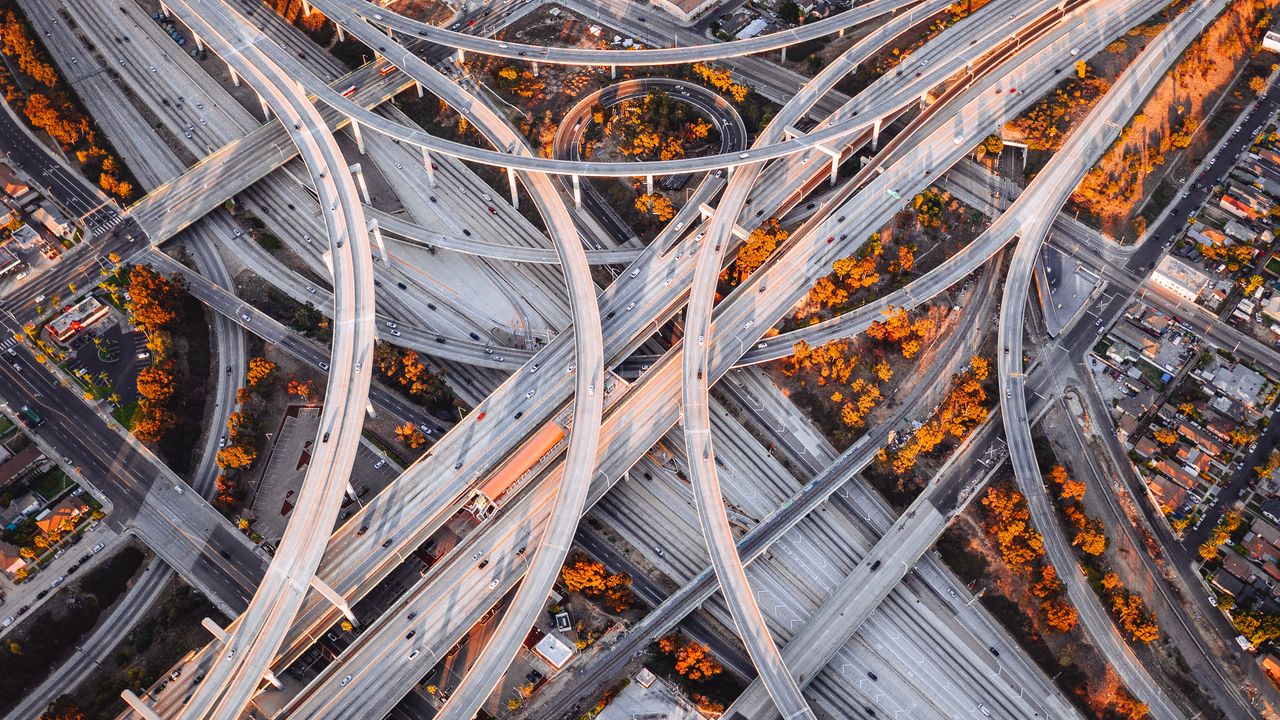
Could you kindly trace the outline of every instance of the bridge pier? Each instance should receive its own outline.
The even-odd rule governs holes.
[[[873,127],[872,150],[876,150],[878,145],[878,139],[881,129],[881,119],[877,118],[874,122]]]
[[[617,74],[617,65],[610,65],[610,72],[612,80],[616,80]]]
[[[160,5],[162,12],[165,17],[172,17],[172,14],[166,3],[162,2],[161,1]]]
[[[361,155],[365,155],[365,149],[360,129],[359,123],[353,118],[350,122],[350,127],[357,144],[358,151]]]
[[[513,168],[509,167],[506,169],[509,183],[512,207],[519,210],[517,180],[516,174]]]
[[[360,625],[345,598],[332,589],[323,581],[313,574],[310,583],[311,587],[343,613],[343,614],[355,627]]]
[[[415,81],[415,86],[419,99],[424,98],[424,89],[423,85],[419,82]]]
[[[576,209],[581,209],[582,205],[581,200],[581,194],[580,179],[578,175],[575,174],[571,176],[572,182],[573,194],[575,206]]]
[[[366,180],[363,174],[361,165],[357,163],[349,166],[349,170],[355,180],[364,202],[367,205],[371,205],[371,202]]]
[[[652,174],[648,174],[646,177],[646,185],[648,194],[653,194],[654,190],[654,180]]]
[[[533,76],[538,77],[539,75],[539,64],[534,60],[531,64],[531,69]]]
[[[927,92],[923,92],[920,97],[919,104],[919,109],[922,110],[926,109],[928,105],[928,99]]]
[[[331,250],[326,249],[326,250],[322,252],[322,259],[326,266],[326,267],[330,274],[331,280],[334,278],[334,273]]]
[[[783,46],[781,49],[780,59],[780,63],[786,63],[787,59],[787,46]]]
[[[336,30],[339,42],[345,42],[345,31],[340,23],[333,23]]]
[[[202,52],[204,51],[204,44],[201,38],[198,34],[192,33],[193,40],[195,41],[198,50]]]
[[[241,83],[240,78],[237,72],[233,69],[229,63],[228,68],[233,84],[237,87],[239,87]]]
[[[129,705],[132,710],[146,720],[162,720],[162,718],[148,706],[131,690],[125,689],[120,694],[121,698]]]
[[[463,49],[459,48],[456,53],[455,64],[460,66],[464,63],[465,59],[465,53]]]
[[[301,4],[303,16],[308,18],[312,11],[312,8],[308,0],[302,0]]]
[[[390,260],[387,251],[384,239],[376,219],[369,219],[367,230],[374,240],[384,264],[389,268],[390,266]]]
[[[267,121],[271,121],[271,111],[270,107],[264,97],[259,93],[257,93],[264,115],[264,119]]]
[[[424,167],[428,177],[430,187],[436,187],[436,183],[433,165],[430,159],[429,153],[426,147],[422,147],[421,149]]]
[[[829,156],[831,161],[830,172],[830,184],[834,186],[837,181],[838,168],[841,161],[841,155],[840,151],[832,149],[824,145],[818,145],[814,148]]]

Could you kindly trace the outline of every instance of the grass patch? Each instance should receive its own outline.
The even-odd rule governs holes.
[[[61,467],[55,466],[39,477],[30,482],[29,488],[48,500],[52,500],[65,491],[76,486]]]
[[[113,409],[112,414],[116,421],[120,423],[126,430],[132,431],[138,410],[138,400],[132,400],[121,405]]]

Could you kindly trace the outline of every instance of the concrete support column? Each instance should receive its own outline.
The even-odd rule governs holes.
[[[270,684],[277,689],[283,689],[282,683],[281,683],[270,669],[266,669],[264,676],[264,679]]]
[[[228,63],[228,68],[233,84],[237,87],[239,87],[241,82],[238,73]]]
[[[845,28],[841,27],[838,32],[838,37],[840,38],[844,38]]]
[[[334,279],[334,271],[332,259],[332,254],[330,250],[325,250],[322,254],[322,259],[326,266],[326,267],[330,274],[331,280]]]
[[[193,33],[192,35],[195,42],[198,50],[202,52],[204,51],[204,46],[203,42],[201,38],[198,34]]]
[[[423,85],[419,82],[415,81],[415,86],[418,96],[420,99],[424,97],[424,89]]]
[[[429,153],[426,147],[422,147],[421,149],[424,167],[428,176],[429,184],[432,188],[436,187],[436,180],[435,180],[433,163],[431,162]]]
[[[390,39],[394,41],[395,37],[393,29],[389,25],[385,29],[386,34]]]
[[[172,15],[166,3],[162,2],[161,1],[160,5],[162,12],[165,17],[171,17]]]
[[[611,79],[616,80],[617,74],[617,65],[610,65]]]
[[[228,641],[228,637],[224,629],[210,618],[206,617],[201,620],[201,625],[213,635],[217,640],[225,645]]]
[[[531,63],[531,67],[532,73],[535,77],[539,76],[539,64],[535,61]]]
[[[780,62],[784,64],[787,60],[787,47],[783,46],[781,49]]]
[[[872,147],[873,151],[877,149],[878,143],[878,139],[881,129],[881,119],[875,119],[873,126],[873,130]]]
[[[376,219],[370,219],[368,226],[368,230],[372,237],[385,265],[390,268],[390,260],[386,248],[385,242]]]
[[[349,605],[343,596],[337,593],[319,578],[313,574],[311,577],[310,586],[342,612],[345,617],[355,626],[360,625],[351,610]]]
[[[837,182],[837,178],[839,163],[839,157],[834,155],[831,159],[830,168],[830,185],[835,186]]]
[[[365,149],[360,129],[359,123],[353,118],[350,122],[350,127],[355,140],[356,140],[358,151],[361,155],[365,155]]]
[[[926,109],[928,105],[928,99],[927,92],[921,94],[919,102],[919,108],[922,110]]]
[[[308,0],[302,0],[301,4],[302,8],[303,16],[307,17],[312,13],[312,8]]]
[[[120,695],[130,707],[135,712],[145,720],[162,720],[162,718],[148,706],[129,689],[124,689]]]
[[[457,51],[455,59],[455,64],[460,66],[464,63],[465,57],[465,53],[463,49],[459,48]]]
[[[647,193],[653,194],[654,190],[654,183],[653,174],[646,175],[646,181]]]
[[[271,111],[269,106],[266,101],[264,95],[263,97],[259,92],[258,96],[264,115],[264,119],[269,122],[271,118]]]
[[[575,174],[571,176],[572,182],[574,202],[577,209],[581,209],[582,206],[581,201],[581,194],[580,179],[578,175]]]
[[[363,174],[361,165],[357,163],[350,166],[349,170],[355,180],[364,202],[367,205],[371,205],[371,202],[366,180]]]
[[[516,174],[513,168],[508,167],[507,169],[512,207],[519,210],[518,196],[517,179]]]
[[[345,41],[345,31],[340,23],[334,23],[336,29],[339,42]]]

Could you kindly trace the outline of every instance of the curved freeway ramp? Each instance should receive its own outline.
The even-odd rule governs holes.
[[[1224,0],[1201,0],[1172,21],[1139,55],[1042,170],[1051,180],[1023,193],[1006,214],[1021,219],[1020,238],[1006,278],[999,325],[999,344],[1003,349],[998,360],[1002,412],[1011,463],[1035,525],[1045,537],[1046,551],[1067,586],[1069,595],[1089,633],[1131,692],[1147,704],[1153,717],[1166,720],[1184,717],[1137,659],[1081,573],[1076,571],[1076,561],[1046,493],[1032,441],[1025,392],[1022,338],[1026,305],[1035,263],[1054,216],[1087,171],[1105,151],[1180,54],[1225,6]]]
[[[310,585],[336,518],[358,447],[372,370],[358,371],[370,360],[374,336],[372,263],[361,205],[339,148],[316,110],[289,79],[259,53],[255,45],[261,38],[218,3],[199,0],[175,0],[170,6],[264,96],[264,100],[294,130],[289,134],[300,150],[323,203],[331,208],[325,219],[333,250],[336,322],[330,358],[331,372],[317,442],[289,525],[263,581],[248,608],[228,634],[223,653],[208,671],[207,678],[183,712],[184,717],[233,717],[239,714],[261,681]]]

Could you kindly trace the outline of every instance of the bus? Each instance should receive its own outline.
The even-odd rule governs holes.
[[[357,89],[357,85],[349,85],[349,87],[342,91],[341,95],[348,98],[352,96],[356,93]]]
[[[551,422],[541,428],[486,480],[474,494],[469,507],[477,519],[484,519],[496,510],[501,499],[511,487],[544,458],[565,436],[565,429],[557,422]]]
[[[390,74],[398,69],[396,65],[390,64],[380,69],[379,73],[382,77]]]
[[[25,424],[30,427],[37,427],[43,425],[45,421],[37,412],[28,406],[24,405],[21,409],[22,418]]]

